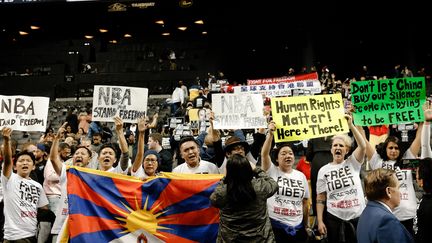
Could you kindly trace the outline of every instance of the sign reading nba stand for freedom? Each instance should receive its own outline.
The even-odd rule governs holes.
[[[400,124],[414,122],[420,122],[424,120],[422,108],[425,98],[425,81],[424,77],[415,77],[411,78],[401,78],[381,80],[375,80],[351,82],[351,99],[355,111],[353,115],[354,120],[357,125],[366,126],[390,124]]]

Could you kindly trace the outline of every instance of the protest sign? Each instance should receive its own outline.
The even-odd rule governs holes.
[[[0,95],[0,128],[6,127],[10,127],[14,130],[23,131],[42,131],[42,132],[46,130],[48,112],[49,102],[49,98],[47,97],[16,96],[6,96]]]
[[[146,88],[125,87],[119,86],[103,86],[95,85],[94,87],[92,115],[92,121],[105,121],[112,122],[114,117],[118,116],[123,119],[124,122],[135,123],[137,122],[137,118],[147,115],[147,109],[148,89]]]
[[[424,120],[422,106],[425,100],[425,81],[424,77],[415,77],[413,78],[401,78],[382,80],[359,81],[351,83],[351,93],[352,105],[356,111],[352,114],[356,125],[366,126],[390,124],[398,124],[414,122],[420,122]]]
[[[233,87],[234,94],[244,94],[248,93],[255,94],[261,94],[267,97],[289,96],[293,96],[293,91],[301,90],[303,93],[316,94],[321,92],[321,85],[319,80],[304,80],[300,81],[292,82],[288,83],[268,84],[253,85],[243,86],[237,86]]]
[[[295,97],[271,98],[272,116],[277,128],[274,134],[275,140],[277,142],[294,141],[326,136],[350,132],[344,115],[344,104],[340,94],[333,94],[331,95],[301,96]]]
[[[248,85],[253,85],[270,84],[287,83],[299,81],[304,80],[318,80],[318,76],[317,72],[313,72],[313,73],[295,75],[293,76],[288,76],[269,78],[252,80],[248,79],[247,82]]]
[[[266,117],[263,114],[263,99],[261,94],[244,94],[240,95],[236,94],[212,94],[212,108],[215,116],[213,125],[215,129],[241,129],[262,128],[267,127]]]

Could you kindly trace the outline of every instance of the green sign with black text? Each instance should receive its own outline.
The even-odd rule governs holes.
[[[381,80],[357,81],[351,83],[351,96],[352,104],[355,110],[353,114],[354,121],[356,125],[366,126],[390,124],[400,124],[414,122],[422,122],[424,118],[422,107],[425,100],[425,91],[426,89],[424,77],[414,77],[410,78],[401,78]]]

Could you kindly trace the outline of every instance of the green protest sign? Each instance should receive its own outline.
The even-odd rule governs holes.
[[[375,80],[351,82],[351,99],[355,111],[353,115],[354,120],[357,125],[366,126],[389,124],[398,124],[414,122],[419,122],[424,120],[422,106],[425,100],[425,81],[424,77],[415,77],[411,78],[401,78],[381,80]]]

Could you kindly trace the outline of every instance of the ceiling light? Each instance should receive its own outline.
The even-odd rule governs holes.
[[[188,28],[184,26],[181,26],[177,28],[180,29],[178,30],[184,31]]]
[[[159,20],[154,23],[156,23],[162,25],[164,25],[164,21],[163,20]]]
[[[41,29],[39,28],[41,27],[32,25],[29,27],[33,30],[36,30]]]
[[[115,40],[110,40],[109,43],[116,44],[118,42]]]
[[[123,35],[125,36],[123,37],[128,38],[132,37],[132,35],[127,33]]]
[[[109,31],[106,29],[101,29],[103,28],[99,29],[99,32],[103,33],[107,33]]]
[[[23,31],[19,31],[19,34],[22,35],[28,35],[28,32]]]
[[[207,35],[207,32],[205,31],[202,32],[203,35]]]
[[[84,37],[87,39],[92,39],[95,37],[91,35],[85,35]]]
[[[169,36],[171,34],[167,32],[166,32],[161,34],[164,36]]]
[[[203,20],[198,20],[193,23],[197,24],[204,24]]]

